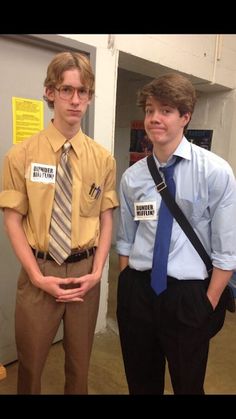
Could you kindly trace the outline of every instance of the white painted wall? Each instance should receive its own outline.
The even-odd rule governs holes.
[[[169,68],[192,74],[192,73],[199,77],[210,79],[214,53],[215,37],[214,35],[180,35],[165,35],[118,35],[116,38],[116,47],[124,52],[140,56],[146,60],[158,63]]]
[[[114,141],[115,119],[115,108],[114,104],[116,101],[116,92],[118,57],[118,50],[113,55],[112,51],[106,48],[102,48],[97,54],[96,61],[96,68],[95,81],[96,85],[95,94],[95,110],[94,133],[94,139],[106,148],[113,154],[114,152]],[[108,298],[108,279],[109,261],[108,259],[103,272],[101,284],[101,291],[100,306],[96,330],[98,331],[104,329],[106,325],[107,302]]]
[[[212,148],[211,150],[225,159],[229,161],[236,174],[236,158],[235,160],[236,153],[232,154],[232,148],[236,142],[235,134],[236,130],[235,122],[236,104],[236,93],[234,89],[233,91],[212,93],[203,93],[198,99],[197,103],[191,122],[190,127],[193,129],[213,129]]]
[[[115,47],[121,51],[137,56],[149,61],[158,63],[171,69],[180,71],[203,79],[209,82],[214,82],[230,88],[236,88],[236,35],[212,35],[214,34],[204,35],[168,34],[166,35],[119,35],[115,36]]]

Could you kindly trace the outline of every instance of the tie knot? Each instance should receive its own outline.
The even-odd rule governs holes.
[[[177,157],[175,161],[170,165],[169,166],[161,167],[160,169],[164,174],[166,180],[168,180],[172,178],[173,178],[174,171],[175,167],[179,162],[182,159],[179,157]]]
[[[166,180],[169,179],[173,178],[175,163],[173,163],[173,164],[167,167],[160,168],[161,170],[164,174]]]
[[[66,144],[65,142],[62,148],[61,161],[61,162],[63,161],[64,163],[68,165],[69,155],[69,151],[71,147],[71,143],[67,141]]]
[[[68,153],[71,147],[71,143],[68,141],[64,143],[63,147],[63,151],[64,153]]]

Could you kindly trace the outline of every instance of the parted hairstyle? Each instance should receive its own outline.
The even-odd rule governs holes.
[[[95,80],[94,74],[91,65],[87,56],[83,54],[76,52],[63,52],[56,55],[53,59],[49,65],[47,69],[47,75],[45,79],[44,84],[45,88],[54,88],[59,84],[63,82],[63,73],[68,70],[79,69],[81,77],[81,81],[89,90],[89,95],[90,99],[94,94]],[[44,98],[47,103],[49,108],[54,109],[54,102],[49,100],[44,94]]]

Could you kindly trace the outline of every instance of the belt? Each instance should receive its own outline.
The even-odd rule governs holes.
[[[65,259],[64,263],[69,263],[78,262],[91,256],[95,254],[96,247],[92,247],[81,252],[71,254],[67,259]],[[43,252],[37,251],[38,250],[32,248],[32,251],[36,258],[38,258],[46,260],[54,260],[52,256],[48,253],[47,252]]]

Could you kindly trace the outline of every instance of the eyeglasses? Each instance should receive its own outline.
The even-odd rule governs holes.
[[[59,97],[64,100],[71,100],[75,93],[76,90],[77,92],[77,94],[81,101],[82,100],[87,100],[89,96],[89,89],[87,89],[84,87],[75,88],[71,86],[64,85],[57,88],[55,86],[55,88],[59,93]]]

